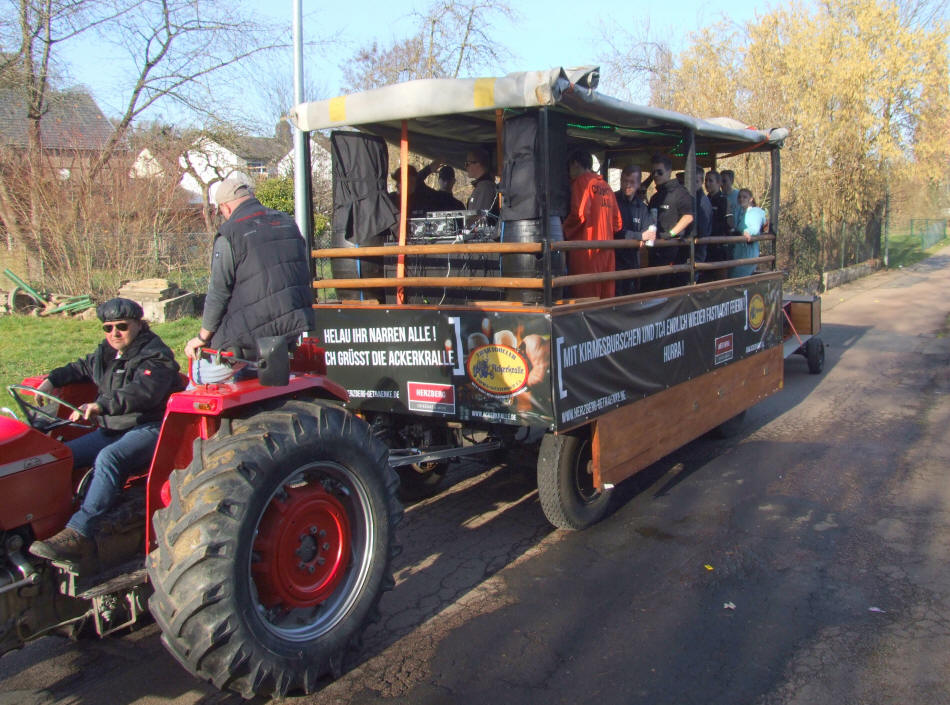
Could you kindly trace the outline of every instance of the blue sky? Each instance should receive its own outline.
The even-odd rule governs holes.
[[[510,0],[510,4],[521,14],[521,23],[496,24],[497,42],[514,54],[499,70],[500,74],[512,71],[593,64],[604,54],[600,27],[602,22],[632,32],[643,24],[646,11],[652,34],[670,43],[674,51],[684,47],[690,32],[725,18],[739,24],[755,19],[750,4],[735,1],[722,4],[690,0],[662,3],[626,3],[603,0],[585,0],[579,3],[560,3],[549,0]],[[409,34],[413,24],[409,16],[413,9],[426,7],[426,2],[381,2],[377,0],[329,4],[304,0],[304,36],[307,41],[332,39],[326,48],[304,53],[308,79],[317,83],[321,92],[332,96],[344,91],[339,65],[359,47],[376,40],[383,45]],[[84,38],[63,47],[70,83],[86,85],[108,116],[118,115],[129,92],[121,87],[123,76],[128,77],[131,71],[105,44]],[[248,4],[260,14],[276,21],[291,23],[292,0],[249,0]],[[145,114],[148,119],[162,117],[173,122],[182,121],[168,105]],[[263,98],[250,98],[248,110],[264,110],[254,103]],[[292,76],[288,56],[287,77]]]

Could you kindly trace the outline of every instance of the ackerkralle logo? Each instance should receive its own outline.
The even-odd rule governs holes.
[[[526,386],[528,374],[528,366],[524,357],[516,350],[505,345],[489,344],[477,348],[471,352],[466,362],[466,369],[471,380],[479,389],[493,396],[507,396],[515,394]]]
[[[765,303],[761,294],[756,293],[750,298],[747,312],[749,327],[754,331],[759,331],[764,323],[765,317]]]

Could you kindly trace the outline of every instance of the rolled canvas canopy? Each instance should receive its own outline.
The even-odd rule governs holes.
[[[391,142],[398,142],[402,120],[407,120],[412,151],[460,164],[472,143],[493,144],[496,136],[496,110],[517,114],[545,107],[568,115],[568,138],[597,152],[627,153],[637,157],[649,150],[682,154],[685,133],[692,131],[696,138],[697,159],[701,164],[715,160],[716,155],[747,151],[766,151],[781,147],[788,134],[785,128],[753,129],[727,118],[701,119],[675,112],[626,102],[597,92],[600,70],[594,66],[511,73],[504,77],[415,80],[325,100],[299,104],[290,111],[290,120],[303,131],[352,127],[378,135]]]

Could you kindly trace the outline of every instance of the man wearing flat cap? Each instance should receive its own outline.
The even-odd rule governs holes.
[[[98,429],[67,443],[72,452],[74,468],[93,466],[92,478],[80,508],[69,520],[65,529],[45,540],[32,543],[29,551],[39,557],[87,565],[87,559],[96,557],[95,531],[98,520],[112,507],[131,473],[147,469],[155,449],[168,397],[183,387],[173,352],[142,320],[143,310],[139,304],[127,298],[114,298],[99,305],[97,311],[105,336],[96,351],[65,366],[52,370],[38,389],[47,393],[71,383],[92,382],[98,387],[95,401],[81,405],[70,417],[73,422],[83,419],[94,423]]]
[[[206,346],[216,350],[233,352],[238,358],[253,359],[257,356],[257,338],[283,335],[292,343],[302,333],[314,329],[313,295],[306,242],[293,219],[288,214],[264,207],[254,196],[253,184],[247,175],[236,171],[219,184],[211,197],[224,219],[214,239],[210,280],[199,334],[187,343],[185,350],[187,357],[195,359],[199,349]],[[206,360],[192,366],[196,383],[218,382],[230,377],[230,370]]]

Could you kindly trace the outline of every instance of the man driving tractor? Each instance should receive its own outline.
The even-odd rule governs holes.
[[[184,388],[172,350],[142,321],[143,311],[139,304],[129,299],[114,298],[99,305],[97,311],[105,336],[96,351],[74,362],[51,371],[37,390],[48,393],[70,383],[94,382],[98,390],[95,401],[81,405],[69,418],[75,422],[84,419],[97,425],[96,430],[66,443],[72,452],[74,468],[92,466],[93,474],[79,510],[72,516],[63,530],[44,541],[33,541],[29,550],[34,556],[85,565],[97,556],[94,535],[98,519],[114,504],[130,475],[149,466],[157,442],[168,396]]]

